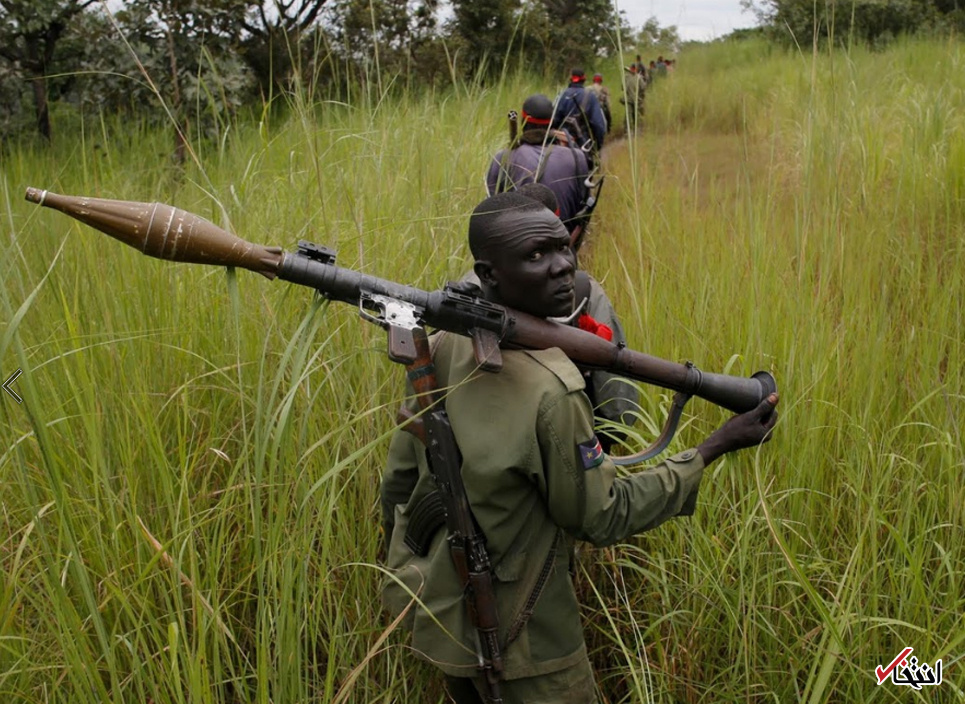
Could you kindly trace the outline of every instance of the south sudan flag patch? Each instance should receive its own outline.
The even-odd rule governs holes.
[[[595,434],[589,441],[578,445],[578,449],[584,469],[585,470],[590,470],[602,464],[605,455],[602,447]]]

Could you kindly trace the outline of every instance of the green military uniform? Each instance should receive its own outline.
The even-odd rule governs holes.
[[[692,514],[704,464],[696,450],[685,451],[649,470],[617,479],[613,463],[598,448],[582,375],[560,350],[503,351],[503,369],[498,375],[478,371],[469,339],[443,332],[432,339],[439,386],[451,388],[445,402],[463,459],[462,473],[471,507],[485,536],[493,567],[505,667],[503,693],[506,704],[515,701],[587,704],[595,700],[575,595],[569,573],[572,538],[606,546],[653,527],[674,516]],[[396,615],[410,605],[412,592],[423,604],[412,606],[403,624],[412,631],[412,647],[417,654],[453,677],[473,677],[478,674],[473,631],[461,594],[460,584],[448,551],[443,526],[434,533],[425,556],[416,555],[404,542],[415,508],[435,487],[427,468],[422,445],[401,430],[394,435],[382,487],[383,516],[389,537],[388,564],[395,577],[385,582],[384,603]]]
[[[631,127],[637,126],[638,119],[644,115],[644,106],[647,83],[646,79],[638,73],[629,72],[624,75],[624,92],[625,96],[621,101],[625,103]]]
[[[610,93],[608,88],[600,83],[595,82],[586,86],[585,90],[596,94],[607,123],[607,131],[611,130],[613,126],[612,121],[612,116],[610,102]]]
[[[597,370],[588,373],[593,393],[588,392],[596,414],[605,420],[631,426],[635,423],[636,413],[639,409],[639,394],[636,387],[621,376],[609,372]],[[611,342],[617,345],[627,345],[627,339],[621,323],[611,302],[599,282],[584,271],[576,273],[576,284],[575,297],[577,306],[586,298],[584,313],[589,315],[597,322],[608,326],[613,334]],[[478,276],[474,272],[470,272],[461,280],[478,288],[480,284]],[[612,431],[608,431],[613,435],[618,435]],[[606,444],[610,444],[606,437]]]

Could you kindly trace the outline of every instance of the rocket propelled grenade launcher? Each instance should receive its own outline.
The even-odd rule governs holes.
[[[690,363],[678,364],[613,344],[589,332],[500,306],[473,295],[471,290],[450,283],[443,289],[429,292],[336,266],[334,251],[302,240],[294,253],[247,242],[195,214],[164,204],[66,196],[28,187],[25,199],[43,206],[54,208],[99,230],[152,257],[174,261],[246,268],[270,279],[276,278],[313,288],[327,298],[358,306],[362,317],[388,330],[388,354],[391,360],[409,365],[417,358],[412,331],[425,325],[471,337],[477,362],[485,370],[495,372],[501,368],[500,348],[546,349],[558,346],[581,370],[601,370],[678,392],[670,418],[660,441],[646,451],[652,457],[658,443],[668,444],[687,398],[695,395],[736,413],[750,411],[777,388],[773,375],[763,370],[748,378],[702,372]],[[640,452],[632,457],[633,461],[645,459]]]
[[[280,247],[265,247],[244,241],[201,217],[178,208],[160,203],[150,203],[57,195],[45,190],[27,188],[25,200],[58,210],[131,246],[149,256],[170,261],[244,267],[273,280],[282,252]]]

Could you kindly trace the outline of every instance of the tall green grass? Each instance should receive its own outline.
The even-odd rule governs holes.
[[[467,270],[466,225],[489,157],[505,140],[505,112],[529,93],[558,87],[510,75],[496,89],[464,84],[444,92],[396,95],[367,83],[345,104],[299,93],[284,120],[274,112],[228,125],[220,141],[194,145],[198,161],[175,168],[168,133],[87,115],[72,142],[49,152],[16,147],[4,155],[2,174],[3,270],[0,372],[25,371],[16,384],[26,402],[0,401],[0,700],[22,702],[370,702],[443,701],[434,673],[417,663],[380,613],[378,480],[401,391],[401,371],[386,360],[384,334],[343,306],[320,304],[308,292],[251,275],[152,261],[58,214],[22,203],[24,186],[113,198],[170,202],[228,226],[248,239],[287,247],[304,238],[335,247],[344,266],[431,289]],[[611,550],[581,553],[580,589],[591,650],[606,702],[961,700],[963,648],[963,401],[965,262],[963,51],[958,45],[917,42],[875,54],[789,55],[758,44],[709,46],[682,56],[676,74],[650,91],[645,129],[607,151],[608,180],[583,262],[604,283],[637,349],[735,374],[770,368],[782,385],[781,421],[773,443],[720,462],[707,472],[698,513]],[[876,685],[872,671],[908,644],[926,661],[944,658],[945,683],[921,694]],[[725,415],[698,401],[676,447],[695,442]],[[659,417],[660,392],[647,388],[646,409]]]
[[[761,451],[727,459],[709,472],[696,518],[650,534],[604,560],[593,574],[610,588],[586,612],[596,624],[600,611],[621,613],[617,628],[603,622],[597,636],[597,665],[622,683],[628,670],[649,665],[651,694],[656,701],[888,701],[910,696],[946,701],[962,700],[963,606],[963,461],[965,337],[965,199],[963,50],[959,45],[915,42],[877,53],[825,56],[776,55],[766,47],[709,46],[703,53],[682,57],[680,71],[648,96],[649,130],[636,141],[636,162],[611,162],[613,173],[591,260],[629,322],[629,339],[658,355],[746,373],[769,368],[781,382],[783,418],[774,441]],[[874,665],[886,665],[907,644],[924,660],[943,658],[946,680],[938,693],[910,694],[875,682]],[[614,665],[613,643],[637,632],[648,646],[649,662],[634,648]],[[693,442],[722,416],[704,406],[687,432]]]

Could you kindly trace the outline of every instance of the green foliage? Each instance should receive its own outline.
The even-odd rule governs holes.
[[[241,14],[234,26],[235,31],[244,30],[240,46],[240,54],[256,78],[262,95],[267,96],[286,92],[292,88],[293,83],[304,79],[311,63],[313,44],[312,37],[316,22],[327,0],[290,0],[286,2],[275,2],[271,0],[235,0],[234,15]]]
[[[228,32],[237,3],[232,0],[219,0],[202,3],[171,0],[161,3],[150,0],[131,0],[111,18],[99,6],[82,12],[83,3],[61,4],[60,13],[50,17],[70,17],[70,21],[15,23],[8,14],[5,30],[13,43],[0,53],[9,63],[0,62],[0,89],[10,98],[0,116],[0,126],[12,132],[23,128],[25,89],[17,89],[15,77],[33,77],[28,85],[44,87],[43,96],[57,97],[83,110],[119,111],[177,125],[186,138],[194,134],[216,137],[225,127],[225,118],[250,98],[253,82],[235,50],[238,36]],[[8,60],[16,49],[28,55],[34,45],[28,30],[45,36],[45,60],[36,65],[28,59]],[[49,119],[45,128],[38,111],[37,121],[42,135],[50,136]]]
[[[178,131],[177,144],[190,137],[190,125],[208,136],[216,136],[223,126],[224,117],[237,108],[250,93],[251,79],[234,49],[240,35],[235,21],[239,6],[235,0],[130,0],[126,11],[118,13],[121,32],[126,38],[128,32],[136,35],[144,52],[134,52],[134,60],[157,96],[166,106],[167,117],[174,122]]]
[[[461,54],[459,61],[465,75],[472,76],[482,72],[497,76],[517,31],[515,16],[521,6],[521,0],[493,0],[489,2],[480,2],[476,0],[453,0],[452,5],[453,16],[448,25],[449,30],[457,42],[457,49]]]
[[[845,2],[801,0],[743,0],[744,7],[755,10],[761,23],[770,28],[773,36],[802,45],[809,45],[813,38],[836,41],[842,44],[858,41],[873,45],[890,41],[903,34],[965,29],[965,9],[955,0],[849,0]]]
[[[51,137],[51,128],[49,114],[47,76],[58,54],[58,45],[71,24],[72,20],[96,0],[0,0],[0,63],[7,62],[9,71],[26,79],[33,97],[35,121],[39,133],[48,141]],[[0,89],[6,88],[8,93],[4,97],[18,104],[22,103],[23,95],[12,86],[0,84]],[[8,114],[12,116],[16,112],[11,110]]]
[[[433,85],[440,77],[450,78],[442,39],[438,36],[437,25],[438,0],[335,0],[325,17],[324,30],[341,57],[387,76],[398,76],[407,84],[409,79]]]
[[[243,105],[257,110],[276,101],[282,104],[306,86],[308,95],[343,99],[361,82],[374,80],[378,89],[391,84],[398,90],[449,84],[455,77],[489,81],[520,64],[555,76],[575,64],[591,65],[633,41],[630,29],[608,0],[501,0],[497,2],[455,1],[449,20],[440,26],[440,0],[125,0],[111,16],[96,0],[43,0],[40,5],[22,0],[0,0],[0,136],[25,132],[32,102],[38,131],[49,139],[51,132],[48,102],[87,111],[120,112],[170,124],[175,135],[175,152],[179,161],[185,159],[186,141],[201,136],[217,139],[223,136],[226,119]]]
[[[609,0],[530,0],[521,6],[520,39],[522,46],[521,52],[530,65],[540,66],[544,72],[558,75],[574,66],[591,66],[603,56],[609,57],[616,53],[621,39],[629,45],[631,38],[629,28]]]
[[[669,54],[676,53],[682,43],[676,26],[661,27],[656,17],[650,17],[636,35],[636,44],[641,48]]]

